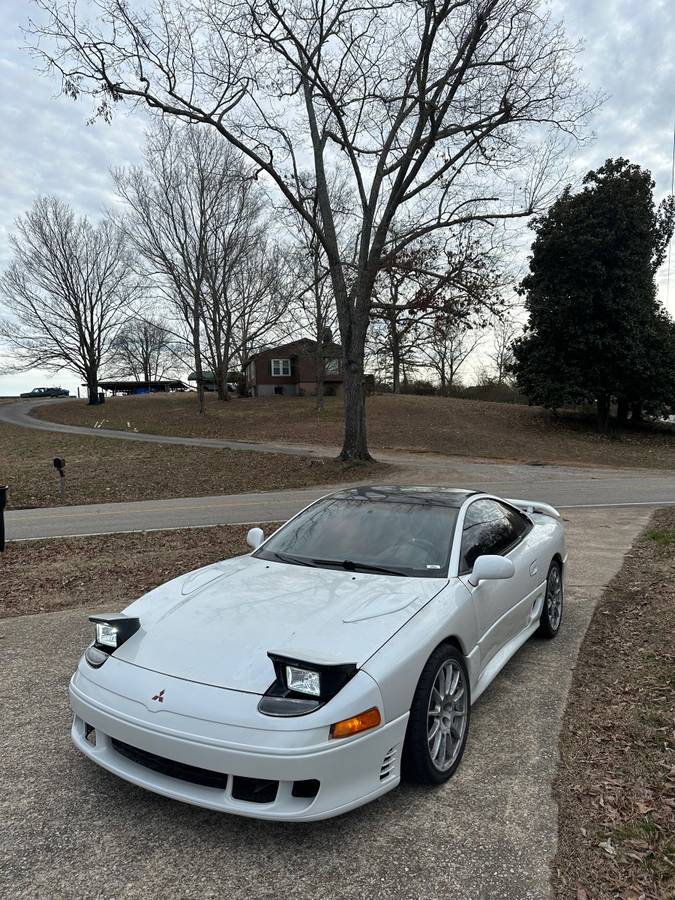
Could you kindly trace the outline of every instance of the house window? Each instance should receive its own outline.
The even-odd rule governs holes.
[[[291,375],[291,363],[290,359],[271,359],[271,375],[277,377],[287,377]]]
[[[340,360],[337,358],[329,358],[325,360],[324,370],[326,375],[339,375],[340,371]]]

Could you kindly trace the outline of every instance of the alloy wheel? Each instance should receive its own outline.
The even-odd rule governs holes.
[[[427,718],[427,742],[432,763],[438,771],[446,771],[452,766],[461,750],[466,729],[468,708],[467,703],[468,694],[463,669],[453,660],[446,660],[441,665],[434,680],[429,698]]]
[[[552,630],[555,631],[559,628],[562,616],[563,592],[561,573],[559,567],[554,565],[550,571],[547,583],[546,600],[546,607],[549,624]]]

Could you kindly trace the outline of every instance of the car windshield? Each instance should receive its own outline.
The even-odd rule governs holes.
[[[441,504],[387,500],[379,501],[357,498],[329,498],[313,505],[274,535],[255,555],[266,560],[309,566],[317,566],[380,574],[446,577],[451,546],[458,509]]]

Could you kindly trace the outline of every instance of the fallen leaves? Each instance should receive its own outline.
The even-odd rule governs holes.
[[[675,896],[675,768],[672,761],[675,750],[675,672],[672,636],[675,631],[675,549],[672,544],[654,542],[645,534],[625,558],[623,568],[604,594],[583,642],[566,711],[561,739],[561,764],[555,786],[559,807],[559,840],[554,881],[557,896],[566,900],[576,892],[577,899],[662,900]],[[675,509],[657,512],[649,528],[671,529],[675,523]]]
[[[178,575],[248,550],[245,539],[249,526],[232,525],[201,529],[197,528],[156,532],[108,535],[79,538],[10,543],[2,560],[2,578],[0,582],[0,618],[82,606],[96,607],[103,603],[118,610],[152,588]],[[263,527],[268,530],[277,526],[267,524]]]

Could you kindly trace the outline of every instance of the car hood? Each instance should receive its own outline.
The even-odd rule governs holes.
[[[245,556],[208,566],[156,588],[124,610],[140,619],[141,629],[115,652],[115,658],[164,674],[226,688],[263,694],[275,678],[268,651],[314,663],[353,663],[361,665],[447,583],[444,579],[399,577],[283,564]]]

